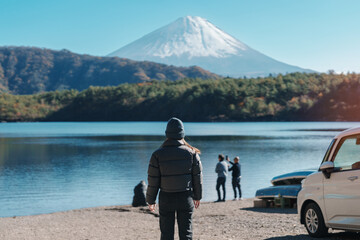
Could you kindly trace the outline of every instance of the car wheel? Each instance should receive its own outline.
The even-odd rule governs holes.
[[[322,237],[324,236],[328,233],[328,229],[325,225],[323,216],[321,211],[318,205],[314,203],[311,203],[306,206],[304,214],[305,223],[304,224],[310,236],[315,237]]]

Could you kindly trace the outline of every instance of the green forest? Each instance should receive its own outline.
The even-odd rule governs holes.
[[[124,84],[112,87],[90,87],[84,91],[70,90],[56,91],[30,95],[12,95],[4,92],[0,94],[0,121],[165,121],[174,115],[185,121],[360,121],[360,75],[352,73],[338,75],[330,72],[329,74],[306,73],[293,73],[285,75],[271,76],[265,78],[239,79],[227,78],[202,80],[204,79],[187,79],[176,81],[163,81],[155,80],[142,83]]]

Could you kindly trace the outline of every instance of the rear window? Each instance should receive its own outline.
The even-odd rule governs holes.
[[[293,179],[288,179],[274,182],[273,184],[274,186],[285,185],[300,185],[302,180],[305,178],[295,178]]]

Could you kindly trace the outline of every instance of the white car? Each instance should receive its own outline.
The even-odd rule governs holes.
[[[300,222],[304,224],[310,236],[315,237],[322,237],[328,233],[328,228],[355,231],[360,231],[360,128],[353,128],[340,133],[332,141],[325,155],[321,165],[318,171],[308,176],[302,182],[302,189],[298,195],[297,203]]]

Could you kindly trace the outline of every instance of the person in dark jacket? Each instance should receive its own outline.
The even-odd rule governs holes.
[[[239,192],[239,199],[241,199],[242,195],[240,183],[241,177],[241,166],[239,163],[239,158],[238,156],[234,158],[234,163],[232,162],[227,159],[232,166],[232,167],[229,168],[229,171],[232,171],[232,185],[234,193],[234,200],[237,200],[237,190],[236,192],[237,188]]]
[[[134,195],[132,205],[133,207],[146,206],[147,206],[145,198],[146,191],[147,187],[145,181],[141,181],[138,185],[135,186],[134,191]]]
[[[202,167],[199,155],[200,151],[196,148],[188,144],[184,139],[185,133],[182,121],[176,118],[171,118],[168,122],[165,134],[167,138],[161,147],[152,154],[149,165],[148,172],[148,186],[146,196],[146,200],[149,205],[150,211],[155,212],[156,203],[156,197],[160,188],[159,199],[160,227],[162,240],[170,240],[174,238],[175,213],[177,218],[179,236],[180,240],[192,239],[192,217],[194,209],[199,207],[202,196]]]

